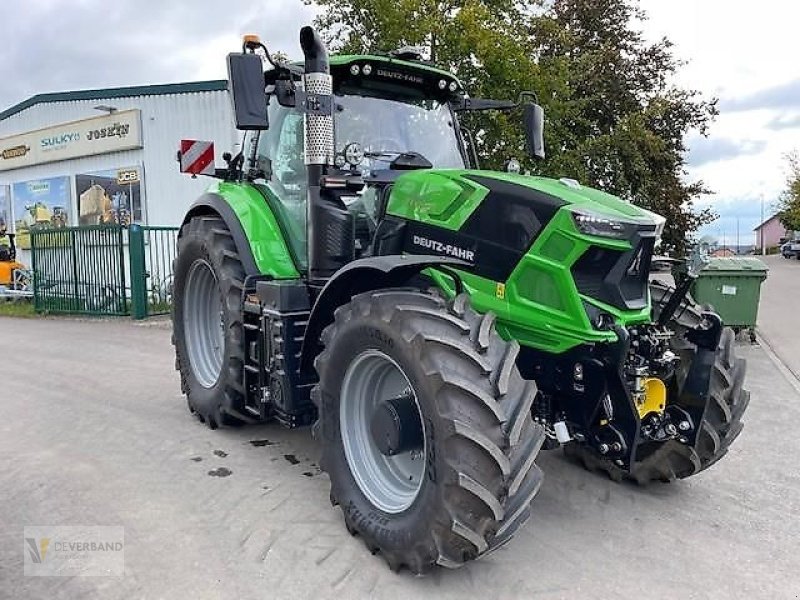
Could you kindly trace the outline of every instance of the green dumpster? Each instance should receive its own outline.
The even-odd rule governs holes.
[[[747,328],[753,338],[757,317],[761,284],[767,277],[768,267],[759,259],[752,257],[721,257],[712,259],[700,273],[691,290],[692,295],[700,304],[710,304],[720,316],[726,326],[730,326],[736,331]]]

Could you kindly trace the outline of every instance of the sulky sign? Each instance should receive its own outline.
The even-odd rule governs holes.
[[[57,125],[0,139],[0,172],[47,163],[89,156],[139,148],[143,147],[140,110],[134,109]]]

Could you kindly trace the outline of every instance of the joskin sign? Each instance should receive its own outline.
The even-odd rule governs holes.
[[[62,124],[0,139],[0,171],[6,171],[23,167],[87,156],[138,148],[142,147],[141,119],[139,110],[127,110],[106,115]]]

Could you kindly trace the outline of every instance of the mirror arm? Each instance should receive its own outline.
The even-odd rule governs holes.
[[[464,97],[456,101],[451,102],[452,109],[459,112],[464,111],[472,112],[490,110],[498,110],[503,111],[508,110],[512,110],[521,106],[527,101],[538,103],[537,94],[532,91],[527,90],[520,92],[517,102],[511,101]]]
[[[511,110],[517,107],[517,103],[510,101],[495,100],[489,99],[464,97],[458,101],[451,103],[453,110],[457,112],[467,111],[468,112],[473,112],[489,110]]]

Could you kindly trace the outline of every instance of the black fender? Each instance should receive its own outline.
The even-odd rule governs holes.
[[[314,372],[313,361],[322,349],[321,338],[322,331],[333,321],[335,309],[348,302],[354,295],[373,290],[402,286],[424,269],[432,267],[470,268],[469,263],[459,259],[449,257],[421,255],[385,255],[360,259],[349,263],[340,269],[330,278],[317,297],[309,317],[301,352],[300,370],[303,376],[316,378]],[[456,274],[447,273],[452,276]]]
[[[251,277],[260,276],[261,274],[256,265],[248,239],[235,212],[221,195],[212,192],[208,192],[199,197],[192,205],[184,218],[181,227],[189,222],[193,217],[214,215],[218,216],[224,221],[231,233],[240,259],[244,268],[246,276]]]

